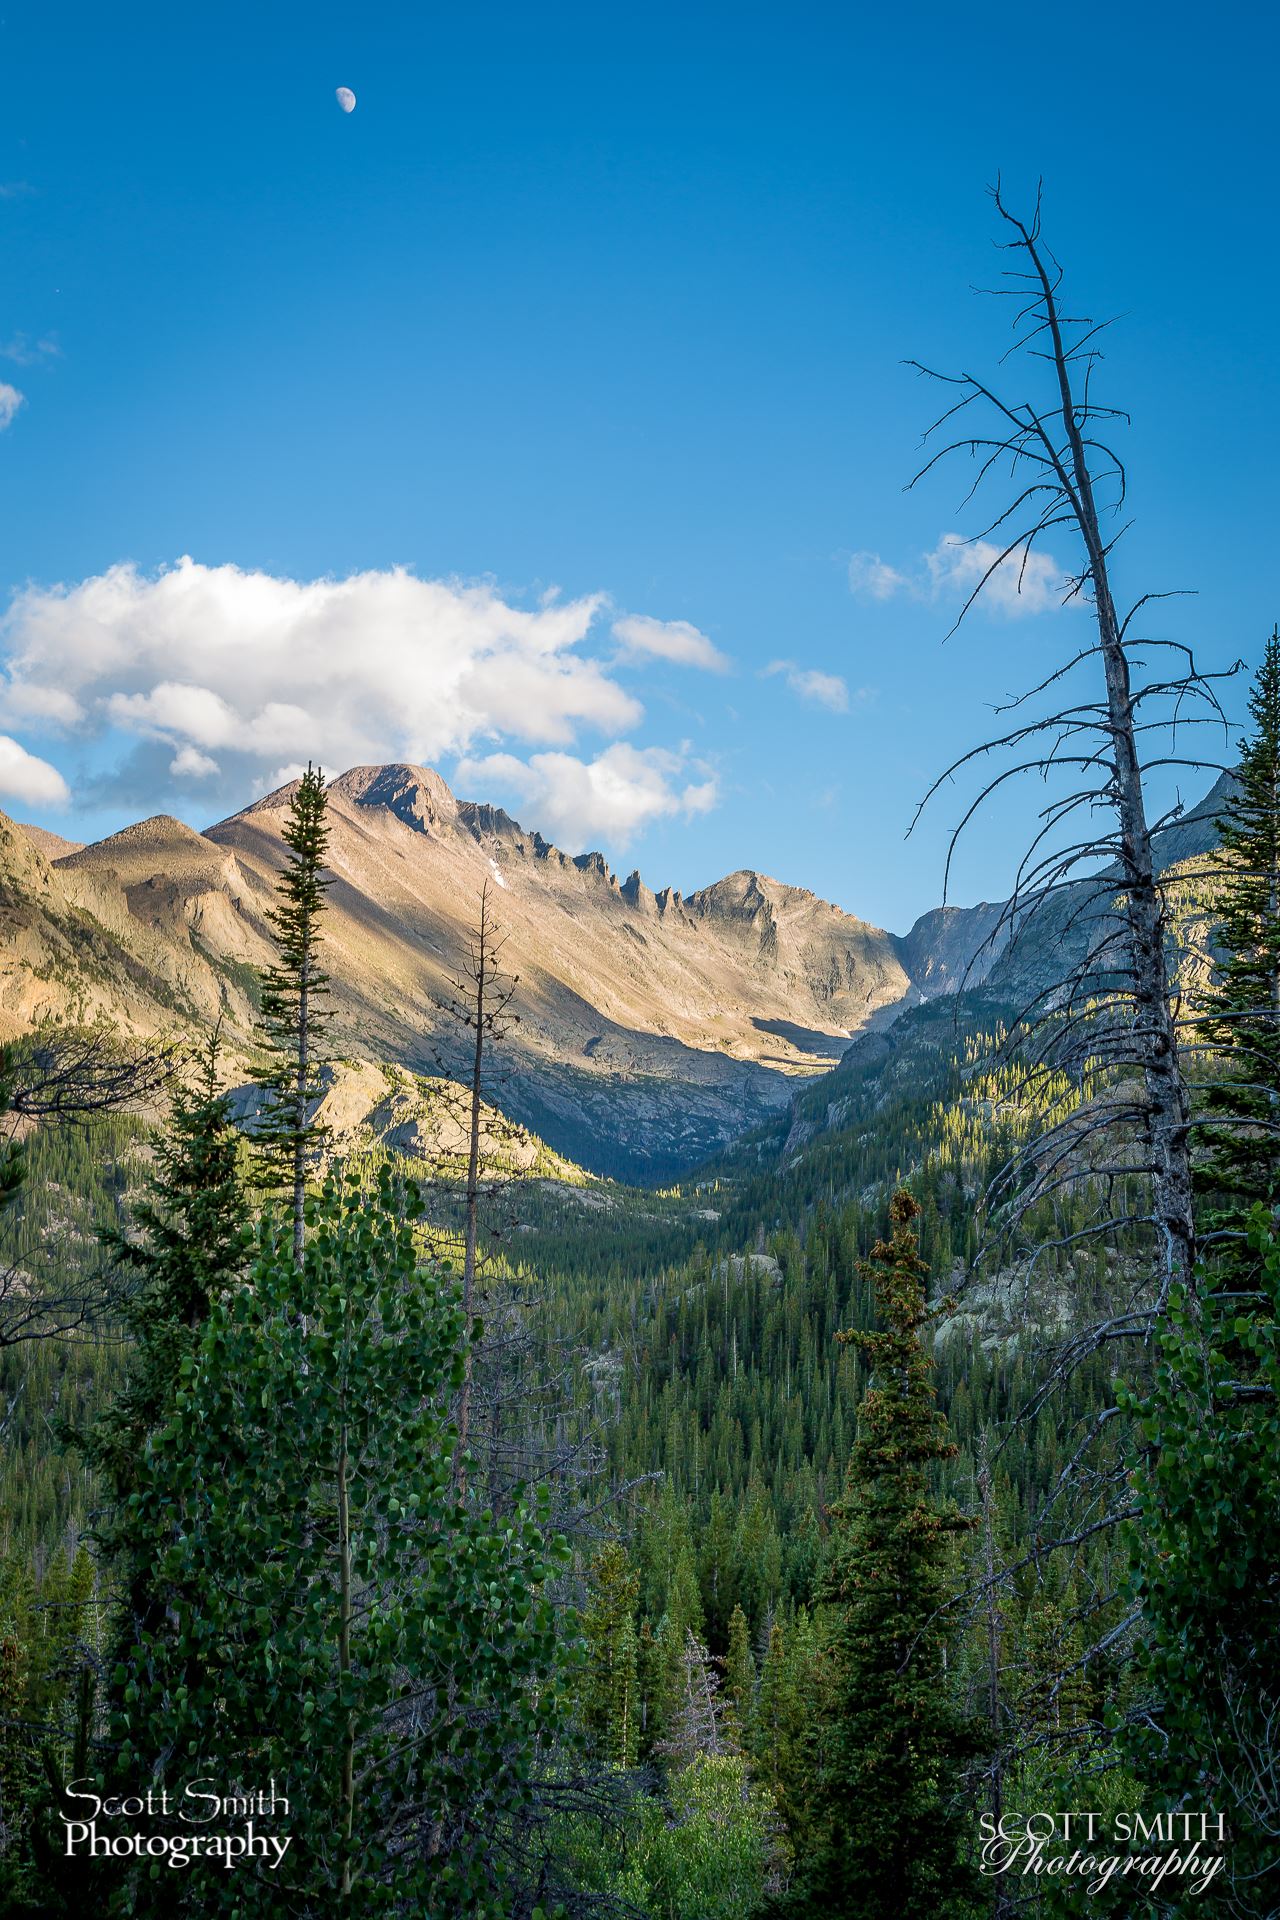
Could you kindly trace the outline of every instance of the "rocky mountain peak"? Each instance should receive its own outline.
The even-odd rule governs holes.
[[[523,842],[529,839],[518,822],[501,807],[486,802],[458,801],[457,806],[457,817],[461,825],[468,830],[475,839],[493,838]]]
[[[639,870],[635,868],[621,885],[619,890],[622,898],[631,906],[644,913],[655,913],[659,910],[656,896],[643,882]]]
[[[573,856],[573,865],[581,872],[593,878],[603,880],[606,885],[617,888],[617,882],[602,853],[598,851],[592,851]]]
[[[350,769],[331,783],[330,791],[361,807],[385,808],[417,832],[425,833],[450,825],[458,819],[459,805],[448,785],[434,769],[410,763],[392,763],[379,766],[362,766]]]
[[[690,908],[702,915],[754,923],[762,917],[771,918],[775,903],[770,893],[778,891],[777,883],[771,882],[754,870],[738,870],[716,882],[689,895],[687,902]]]

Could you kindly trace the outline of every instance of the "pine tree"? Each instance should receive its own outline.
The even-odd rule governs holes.
[[[326,818],[327,797],[323,773],[309,763],[291,798],[283,837],[291,855],[277,884],[278,904],[269,916],[279,949],[279,960],[263,974],[261,1034],[267,1058],[260,1082],[267,1096],[252,1137],[264,1185],[287,1190],[292,1208],[294,1265],[302,1265],[306,1176],[327,1130],[312,1112],[323,1090],[318,1071],[324,1063],[320,1042],[329,1015],[324,1005],[329,983],[319,963],[320,926],[331,876],[324,870],[329,834]]]
[[[1257,1264],[1248,1313],[1235,1313],[1204,1286],[1195,1302],[1175,1289],[1152,1385],[1142,1395],[1121,1392],[1121,1403],[1138,1416],[1146,1450],[1133,1484],[1139,1519],[1129,1531],[1132,1596],[1141,1603],[1144,1631],[1137,1655],[1138,1680],[1146,1685],[1141,1714],[1123,1730],[1129,1759],[1150,1793],[1165,1804],[1201,1805],[1225,1816],[1231,1840],[1222,1887],[1203,1902],[1205,1912],[1276,1914],[1280,1907],[1280,1581],[1280,1245],[1271,1218],[1260,1205],[1253,1213],[1249,1250]]]
[[[600,1549],[591,1568],[588,1602],[582,1619],[586,1651],[580,1697],[583,1722],[609,1763],[629,1768],[636,1760],[640,1732],[639,1647],[634,1621],[639,1581],[620,1542],[608,1542]]]
[[[239,1138],[220,1082],[218,1033],[216,1029],[197,1063],[194,1077],[176,1092],[165,1133],[158,1140],[146,1197],[133,1209],[133,1230],[108,1235],[107,1245],[135,1281],[122,1306],[123,1326],[132,1343],[126,1374],[117,1396],[84,1439],[85,1456],[104,1480],[108,1497],[94,1534],[112,1569],[127,1640],[159,1627],[162,1613],[153,1580],[157,1542],[144,1527],[130,1501],[148,1440],[170,1418],[184,1363],[189,1363],[211,1308],[246,1269],[252,1240],[247,1203],[238,1170]]]
[[[82,1544],[75,1551],[57,1550],[47,1566],[37,1591],[23,1580],[5,1596],[16,1642],[4,1646],[4,1678],[9,1696],[2,1709],[17,1708],[16,1737],[0,1761],[0,1780],[3,1784],[7,1858],[0,1867],[0,1911],[40,1920],[69,1920],[74,1913],[106,1909],[101,1862],[65,1856],[66,1819],[76,1817],[75,1803],[64,1795],[64,1781],[83,1779],[91,1766],[98,1645],[94,1616],[95,1565]]]
[[[1136,1661],[1145,1710],[1125,1734],[1131,1762],[1154,1794],[1195,1797],[1227,1816],[1233,1843],[1219,1899],[1233,1912],[1236,1897],[1280,1902],[1280,1841],[1273,1816],[1280,1794],[1280,1611],[1274,1572],[1280,1548],[1280,1254],[1274,1232],[1280,1192],[1280,633],[1272,633],[1250,695],[1253,733],[1242,743],[1235,788],[1221,818],[1218,955],[1203,1029],[1217,1052],[1203,1102],[1205,1155],[1195,1168],[1206,1255],[1193,1289],[1175,1289],[1151,1384],[1121,1399],[1138,1418],[1143,1449],[1133,1483],[1141,1520],[1130,1532],[1131,1590],[1141,1604],[1145,1629]]]
[[[739,1749],[744,1747],[754,1708],[756,1681],[755,1661],[751,1650],[747,1620],[740,1606],[735,1606],[730,1619],[724,1683],[726,1729],[733,1745]]]
[[[1218,823],[1221,841],[1217,939],[1219,950],[1202,1031],[1220,1056],[1202,1104],[1208,1121],[1201,1135],[1208,1151],[1195,1169],[1206,1230],[1237,1235],[1233,1250],[1244,1258],[1243,1231],[1250,1208],[1259,1202],[1271,1209],[1280,1197],[1280,634],[1270,638],[1250,696],[1253,733],[1242,744],[1236,783]]]
[[[1083,1639],[1077,1617],[1079,1609],[1071,1583],[1061,1595],[1057,1590],[1062,1583],[1046,1570],[1029,1603],[1020,1637],[1017,1709],[1018,1727],[1024,1736],[1035,1733],[1052,1743],[1076,1735],[1093,1708],[1088,1678],[1081,1666]]]
[[[13,1555],[0,1562],[0,1912],[39,1914],[41,1889],[30,1858],[28,1836],[34,1804],[39,1796],[40,1772],[31,1701],[36,1636],[35,1581],[27,1556]]]
[[[186,1082],[177,1087],[164,1133],[157,1139],[145,1197],[135,1205],[129,1231],[108,1230],[103,1243],[132,1282],[119,1307],[122,1329],[130,1343],[124,1377],[111,1403],[86,1432],[71,1436],[97,1475],[104,1494],[91,1531],[104,1563],[110,1606],[103,1663],[85,1655],[86,1617],[94,1584],[94,1563],[82,1548],[65,1573],[56,1561],[46,1578],[28,1651],[30,1713],[63,1737],[45,1741],[41,1757],[43,1780],[33,1796],[32,1837],[46,1912],[94,1909],[100,1892],[96,1869],[63,1859],[63,1813],[75,1817],[75,1803],[63,1798],[63,1782],[81,1776],[97,1704],[97,1668],[104,1667],[107,1720],[121,1713],[128,1676],[123,1657],[144,1638],[161,1643],[171,1626],[154,1568],[171,1537],[173,1514],[141,1510],[134,1501],[148,1448],[171,1417],[181,1382],[211,1308],[245,1271],[251,1242],[247,1206],[238,1173],[240,1140],[219,1082],[219,1037],[216,1029]]]
[[[750,1747],[760,1777],[781,1810],[789,1830],[794,1832],[798,1823],[798,1798],[802,1785],[805,1732],[808,1709],[797,1685],[796,1667],[782,1622],[775,1619],[770,1625],[750,1729]]]
[[[931,1317],[925,1305],[925,1269],[912,1223],[919,1208],[902,1189],[890,1203],[891,1240],[873,1247],[870,1268],[883,1330],[837,1335],[858,1348],[873,1370],[873,1382],[863,1399],[843,1497],[831,1511],[831,1540],[820,1580],[825,1675],[812,1806],[812,1839],[800,1867],[791,1910],[813,1916],[857,1913],[865,1920],[934,1920],[978,1912],[964,1854],[965,1833],[947,1792],[947,1778],[978,1746],[975,1728],[948,1697],[941,1608],[948,1591],[949,1542],[971,1524],[930,1495],[929,1472],[957,1452],[935,1403],[921,1331]]]
[[[652,1642],[652,1691],[649,1697],[648,1734],[653,1751],[659,1751],[664,1741],[675,1737],[676,1723],[685,1694],[687,1644],[690,1636],[701,1645],[704,1623],[693,1550],[687,1539],[678,1549],[666,1593],[665,1605]]]

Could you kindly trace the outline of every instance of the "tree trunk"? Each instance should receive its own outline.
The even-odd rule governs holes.
[[[305,1138],[309,1052],[309,975],[311,955],[311,944],[309,938],[304,951],[299,991],[298,1049],[294,1123],[295,1127],[293,1181],[293,1258],[295,1269],[301,1270],[303,1257],[305,1186]]]
[[[1195,1258],[1187,1094],[1179,1063],[1176,1030],[1165,951],[1163,904],[1155,882],[1150,832],[1146,816],[1128,661],[1110,584],[1107,555],[1053,285],[1033,238],[1024,231],[1027,248],[1042,288],[1059,391],[1061,416],[1070,452],[1069,490],[1074,512],[1085,545],[1094,595],[1096,625],[1104,669],[1115,778],[1114,802],[1119,823],[1135,1019],[1142,1042],[1142,1064],[1154,1166],[1154,1208],[1162,1251],[1161,1306],[1171,1286],[1190,1284]]]
[[[473,1304],[477,1248],[483,1054],[489,961],[488,890],[486,885],[481,896],[477,962],[475,970],[474,1047],[469,1109],[469,1137],[463,1275],[463,1306],[469,1335]],[[469,1336],[459,1408],[457,1457],[459,1490],[465,1497],[466,1487],[465,1457],[469,1433],[473,1364]]]

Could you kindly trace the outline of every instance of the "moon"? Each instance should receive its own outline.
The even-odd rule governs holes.
[[[356,97],[353,91],[345,86],[339,86],[335,91],[335,97],[342,111],[348,114],[352,112],[356,105]]]

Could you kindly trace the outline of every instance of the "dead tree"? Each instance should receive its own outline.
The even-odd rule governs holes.
[[[1148,784],[1153,771],[1221,765],[1201,750],[1202,728],[1227,730],[1216,687],[1226,674],[1202,671],[1189,646],[1136,631],[1162,593],[1143,593],[1122,611],[1114,578],[1116,548],[1124,533],[1127,475],[1114,439],[1128,416],[1096,395],[1101,327],[1063,304],[1063,271],[1042,237],[1039,194],[1029,221],[1011,212],[998,185],[992,191],[1008,265],[994,294],[1013,303],[1013,342],[1001,363],[1031,376],[1026,389],[1009,370],[994,380],[912,366],[952,389],[952,401],[925,437],[935,447],[910,485],[960,454],[976,469],[964,503],[1002,488],[970,544],[981,543],[982,569],[955,626],[1002,568],[1022,590],[1031,561],[1051,538],[1074,548],[1061,588],[1063,605],[1087,612],[1091,628],[1047,674],[1003,707],[1004,732],[961,755],[931,787],[922,807],[959,776],[977,776],[947,851],[947,879],[958,840],[981,806],[1028,776],[1048,790],[990,940],[1015,995],[1003,1057],[1019,1063],[1019,1095],[1036,1114],[1029,1137],[1015,1144],[985,1194],[990,1254],[1020,1261],[1028,1279],[1038,1260],[1068,1254],[1098,1237],[1136,1249],[1121,1271],[1119,1293],[1054,1353],[1023,1415],[1032,1417],[1083,1362],[1119,1341],[1140,1349],[1162,1321],[1175,1287],[1194,1301],[1197,1247],[1193,1203],[1187,1034],[1167,947],[1168,905],[1157,836],[1182,816],[1181,803],[1152,818]],[[1112,1446],[1117,1407],[1106,1407],[1071,1438],[1069,1462],[1034,1522],[1027,1566],[1061,1553],[1078,1560],[1133,1512],[1125,1449]],[[1079,1666],[1121,1655],[1138,1622],[1111,1582],[1087,1594]],[[1056,975],[1019,981],[1019,958],[1032,945],[1057,957]],[[1018,1568],[988,1566],[978,1589],[988,1602]],[[1135,1257],[1143,1235],[1152,1257]]]
[[[144,1108],[163,1094],[178,1064],[181,1052],[172,1042],[127,1044],[103,1022],[87,1026],[46,1025],[7,1049],[12,1065],[11,1113],[40,1124],[81,1123],[103,1114]]]
[[[50,1024],[0,1048],[0,1216],[4,1225],[0,1256],[0,1348],[89,1330],[110,1300],[112,1281],[109,1260],[74,1267],[74,1278],[52,1271],[44,1235],[33,1225],[24,1202],[27,1190],[27,1144],[32,1130],[42,1127],[86,1125],[115,1113],[147,1111],[162,1096],[180,1060],[179,1048],[169,1043],[127,1043],[101,1022],[86,1026]]]
[[[483,1177],[482,1141],[485,1131],[486,1057],[520,1019],[511,1009],[519,978],[507,974],[500,963],[505,939],[494,919],[490,885],[486,880],[481,891],[477,919],[469,937],[467,953],[442,1011],[468,1034],[468,1059],[462,1089],[464,1094],[465,1170],[463,1189],[463,1242],[462,1303],[469,1326],[475,1310],[480,1206]],[[465,1457],[469,1443],[473,1379],[473,1354],[469,1343],[457,1415],[458,1434],[455,1473],[460,1487],[465,1491]]]
[[[441,1255],[462,1242],[463,1305],[468,1317],[482,1311],[483,1337],[468,1349],[458,1401],[454,1483],[464,1492],[467,1484],[467,1451],[484,1486],[484,1503],[505,1514],[531,1489],[547,1496],[552,1525],[570,1536],[592,1538],[608,1526],[612,1510],[639,1482],[602,1487],[607,1455],[600,1433],[601,1414],[586,1386],[586,1356],[551,1325],[540,1285],[517,1272],[509,1251],[520,1223],[515,1218],[522,1175],[534,1165],[531,1135],[505,1112],[503,1046],[521,1019],[514,1006],[520,979],[504,970],[505,937],[494,916],[492,891],[485,885],[462,965],[440,1010],[465,1037],[465,1051],[438,1052],[439,1079],[430,1082],[437,1135],[443,1118],[458,1145],[453,1149],[438,1137],[433,1148],[428,1235]]]
[[[677,1766],[688,1765],[700,1755],[721,1756],[728,1751],[722,1723],[723,1715],[722,1685],[713,1658],[692,1632],[686,1628],[685,1642],[680,1654],[678,1683],[670,1737],[658,1744],[657,1750]]]
[[[1153,839],[1182,813],[1180,804],[1155,821],[1148,816],[1145,780],[1153,769],[1214,764],[1180,749],[1179,732],[1203,724],[1226,726],[1213,682],[1182,643],[1138,638],[1132,623],[1160,594],[1145,593],[1122,615],[1113,589],[1112,564],[1126,492],[1125,468],[1111,437],[1127,415],[1093,397],[1102,327],[1063,309],[1062,270],[1042,238],[1039,198],[1029,223],[1010,212],[998,183],[992,194],[1013,262],[996,293],[1015,302],[1014,343],[1007,354],[1048,377],[1042,398],[1019,400],[976,375],[917,370],[956,389],[956,396],[925,440],[973,425],[937,448],[910,485],[950,456],[966,453],[978,466],[966,503],[998,475],[1008,475],[1010,496],[972,538],[995,551],[960,613],[957,626],[999,569],[1015,569],[1020,589],[1037,542],[1059,529],[1077,546],[1076,569],[1064,580],[1063,601],[1090,607],[1093,638],[1003,710],[1020,716],[1002,735],[962,755],[934,784],[922,806],[957,775],[993,755],[1005,762],[983,782],[951,838],[947,868],[961,832],[984,802],[1021,775],[1066,785],[1046,803],[992,940],[1025,941],[1033,928],[1062,945],[1065,971],[1022,1006],[1012,1027],[1033,1084],[1058,1071],[1093,1095],[1056,1118],[1005,1169],[988,1197],[1005,1219],[1023,1220],[1035,1203],[1087,1182],[1099,1201],[1088,1224],[1057,1244],[1143,1223],[1155,1231],[1158,1250],[1156,1284],[1134,1317],[1149,1329],[1175,1285],[1190,1285],[1195,1263],[1188,1097],[1166,942],[1166,910]],[[1149,673],[1141,648],[1162,662]],[[1039,711],[1062,691],[1067,704]]]
[[[476,1271],[484,1053],[486,1042],[495,1042],[505,1034],[508,1017],[513,1024],[520,1016],[508,1013],[519,979],[505,976],[500,969],[500,955],[506,940],[494,926],[490,903],[490,887],[486,881],[481,892],[478,918],[464,973],[475,994],[460,1015],[474,1037],[468,1120],[468,1143],[463,1281],[465,1309],[469,1312]]]

